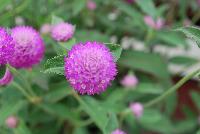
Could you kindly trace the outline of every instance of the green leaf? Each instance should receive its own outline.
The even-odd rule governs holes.
[[[200,129],[199,129],[196,134],[200,134]]]
[[[79,14],[84,8],[86,5],[86,0],[74,0],[73,2],[74,8],[71,9],[73,9],[72,12],[73,16],[75,16]]]
[[[138,93],[147,94],[161,94],[163,91],[162,87],[158,85],[151,83],[140,83],[136,88],[134,91]]]
[[[65,21],[61,18],[54,15],[52,15],[52,17],[51,24],[54,25],[60,23]]]
[[[13,114],[17,114],[17,112],[27,104],[26,101],[19,101],[17,102],[11,102],[3,105],[0,110],[0,126],[3,125],[7,117],[13,115]]]
[[[165,61],[160,55],[156,54],[149,53],[138,51],[124,50],[119,60],[119,64],[122,66],[124,66],[133,69],[143,71],[147,73],[149,73],[153,75],[159,79],[162,83],[169,86],[170,82],[170,75],[168,70],[167,65]]]
[[[105,131],[106,134],[112,134],[110,133],[119,127],[119,126],[116,114],[112,113],[109,113],[109,117],[107,118],[109,118],[104,131]]]
[[[147,129],[148,130],[149,130],[162,133],[172,133],[173,129],[173,127],[170,121],[170,120],[161,113],[157,111],[152,109],[153,110],[149,109],[146,109],[143,114],[143,115],[139,120],[139,122],[142,126],[143,127]]]
[[[186,41],[184,37],[184,36],[181,35],[175,32],[171,31],[160,31],[159,33],[158,31],[157,38],[159,39],[165,43],[167,43],[163,45],[173,46],[171,47],[180,46],[186,47],[187,45]]]
[[[63,99],[70,94],[71,94],[71,90],[69,89],[69,85],[65,84],[64,86],[63,83],[61,87],[59,87],[52,89],[54,91],[47,92],[49,93],[44,96],[45,101],[53,103],[55,103]]]
[[[108,109],[105,109],[99,105],[99,102],[93,98],[88,96],[84,96],[86,97],[81,97],[83,98],[79,100],[83,110],[90,116],[98,127],[104,132],[104,130],[106,126],[106,124],[104,123],[108,122],[108,118],[107,115]]]
[[[199,61],[196,59],[191,57],[181,56],[176,56],[169,59],[169,61],[170,63],[179,65],[190,66],[197,63]]]
[[[10,4],[12,0],[8,0],[4,1],[0,1],[0,12],[5,9],[5,7],[9,5]]]
[[[44,66],[44,69],[46,69],[42,72],[47,73],[51,73],[60,75],[64,75],[64,59],[65,55],[58,55],[60,56],[56,56],[50,59],[48,59]]]
[[[116,61],[120,58],[122,50],[121,46],[117,44],[109,43],[105,43],[105,44],[110,50],[115,58],[115,62]]]
[[[20,119],[19,122],[19,126],[15,129],[13,129],[16,134],[31,134],[31,131],[30,130],[22,119]]]
[[[136,0],[137,5],[140,7],[143,12],[155,18],[157,17],[157,13],[156,9],[152,0]]]
[[[191,95],[192,99],[195,103],[199,110],[200,108],[200,94],[197,92],[193,92],[195,91],[191,92]]]
[[[189,38],[196,42],[199,47],[200,47],[200,29],[197,27],[189,26],[191,27],[184,27],[176,29],[176,31],[179,31],[183,33]]]
[[[59,42],[59,45],[64,48],[64,51],[71,50],[71,49],[73,46],[74,44],[75,46],[76,40],[77,39],[73,38],[68,41],[66,42]]]

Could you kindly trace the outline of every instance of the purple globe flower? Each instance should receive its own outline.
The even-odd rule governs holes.
[[[106,89],[111,82],[115,77],[117,73],[116,64],[114,61],[114,58],[109,50],[103,43],[95,42],[89,42],[89,41],[85,43],[80,43],[73,46],[71,50],[68,53],[68,57],[65,58],[65,72],[66,78],[74,89],[81,94],[86,94],[91,95],[98,94],[106,90]]]
[[[125,132],[119,129],[117,129],[110,134],[127,134]]]
[[[29,26],[18,26],[14,28],[13,28],[11,32],[11,37],[12,35],[15,45],[15,51],[10,62],[11,65],[16,68],[29,68],[36,64],[38,64],[41,60],[44,54],[44,52],[45,48],[44,43],[38,32],[36,30]]]
[[[19,122],[17,118],[18,117],[13,116],[9,116],[6,120],[5,122],[8,128],[16,128]]]
[[[8,62],[11,58],[14,52],[14,45],[12,37],[7,33],[5,29],[0,27],[0,65],[4,65],[8,63]]]
[[[142,104],[138,102],[135,102],[130,104],[130,108],[135,117],[138,119],[143,115],[144,108]]]
[[[53,26],[52,28],[51,35],[53,39],[57,41],[64,42],[68,40],[73,37],[74,31],[75,31],[75,27],[71,24],[62,22],[63,23],[59,23]]]
[[[131,88],[135,88],[138,83],[138,80],[136,76],[132,74],[130,74],[126,75],[121,81],[121,83],[124,87]]]
[[[13,76],[8,68],[6,68],[6,71],[3,77],[1,78],[0,79],[0,86],[7,85],[11,83],[13,79]]]

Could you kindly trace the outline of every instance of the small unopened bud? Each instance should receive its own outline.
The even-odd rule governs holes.
[[[17,117],[13,116],[9,116],[6,120],[6,124],[8,128],[16,128],[18,124],[18,120]]]

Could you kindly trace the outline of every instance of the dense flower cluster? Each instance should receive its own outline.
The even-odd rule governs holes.
[[[6,124],[8,128],[16,128],[18,124],[19,121],[18,121],[17,117],[13,116],[9,116],[6,120]]]
[[[126,75],[121,81],[121,84],[125,87],[129,88],[133,88],[137,85],[138,81],[138,80],[135,75],[131,74]]]
[[[5,29],[0,27],[0,65],[5,65],[11,58],[14,52],[14,45],[12,37],[7,33]]]
[[[104,91],[117,74],[116,65],[114,61],[114,58],[109,50],[104,44],[97,42],[87,42],[85,43],[81,43],[74,45],[72,49],[68,52],[68,57],[65,58],[65,74],[67,79],[70,83],[73,88],[81,94],[87,94],[89,95],[98,94]]]
[[[37,31],[31,27],[27,26],[17,26],[11,30],[11,35],[15,44],[15,50],[13,55],[12,58],[9,63],[14,67],[17,68],[29,68],[36,64],[38,64],[41,60],[43,56],[45,47],[42,39]]]
[[[64,42],[68,40],[73,37],[74,32],[75,28],[72,24],[61,22],[63,23],[59,23],[53,26],[52,25],[51,35],[53,39],[57,41]]]
[[[135,102],[130,104],[130,108],[135,117],[138,119],[142,116],[143,112],[143,108],[144,109],[142,104],[138,102]]]

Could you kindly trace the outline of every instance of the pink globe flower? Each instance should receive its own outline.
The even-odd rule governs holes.
[[[14,28],[13,28],[11,32],[11,37],[12,35],[15,45],[15,51],[10,62],[11,65],[16,68],[30,68],[34,65],[39,63],[43,57],[45,48],[44,43],[38,32],[36,30],[29,26],[18,26]]]
[[[127,134],[125,132],[119,129],[117,129],[110,134]]]
[[[63,23],[59,23],[53,26],[52,28],[51,35],[53,39],[57,41],[64,42],[68,40],[73,37],[74,31],[75,31],[75,27],[71,24],[62,22]]]
[[[98,94],[106,90],[106,89],[111,82],[115,77],[117,73],[116,64],[114,61],[114,56],[113,58],[112,54],[108,48],[102,43],[96,42],[91,42],[89,41],[85,43],[79,43],[73,46],[71,50],[68,53],[68,57],[65,58],[65,74],[66,78],[74,89],[81,94],[86,94],[91,95]]]
[[[7,118],[5,124],[6,122],[7,127],[10,128],[16,128],[18,124],[19,121],[18,121],[17,117],[13,116],[11,116]]]
[[[8,62],[11,58],[14,52],[14,45],[12,37],[8,34],[4,28],[0,27],[0,66],[3,65],[7,64]]]
[[[133,88],[136,87],[137,83],[138,85],[138,80],[135,75],[131,74],[126,75],[121,81],[121,84],[125,87],[129,88]]]
[[[200,0],[197,0],[197,3],[200,7]]]
[[[156,30],[158,30],[162,28],[163,28],[164,24],[164,20],[160,18],[158,18],[155,22],[154,19],[150,16],[145,16],[144,18],[144,22],[147,23],[145,24],[152,28]]]
[[[49,24],[43,24],[40,29],[40,33],[43,34],[49,34],[51,31],[51,25]]]
[[[97,6],[96,7],[96,3],[92,0],[88,0],[87,3],[87,8],[90,10],[95,10]]]
[[[7,67],[6,70],[6,71],[3,77],[1,78],[0,79],[0,86],[2,86],[7,85],[11,83],[13,79],[13,76]]]
[[[135,117],[138,119],[142,116],[143,112],[143,108],[144,109],[142,104],[138,102],[134,102],[136,103],[131,103],[130,106],[130,108]]]
[[[124,0],[128,3],[131,4],[135,2],[135,0]]]

